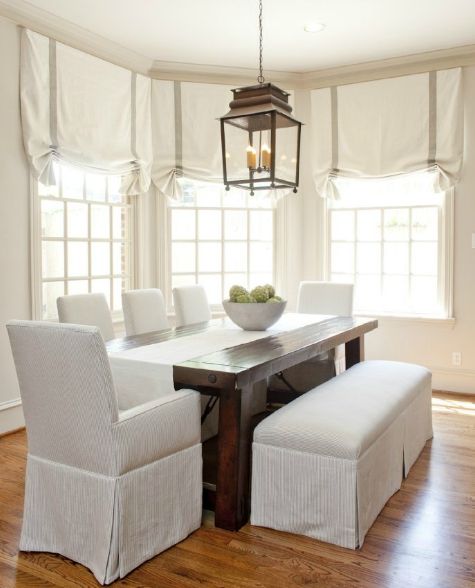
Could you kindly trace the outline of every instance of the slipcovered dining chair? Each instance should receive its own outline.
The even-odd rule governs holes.
[[[126,334],[128,336],[166,329],[169,327],[164,298],[161,290],[153,288],[154,289],[140,289],[127,291],[122,293],[122,302]]]
[[[326,381],[345,370],[345,346],[341,345],[336,348],[303,363],[283,371],[281,377],[273,376],[269,379],[269,399],[274,401],[286,396],[294,397],[299,394],[305,392]],[[297,312],[308,314],[351,316],[353,312],[353,284],[316,281],[302,281],[299,286],[297,305]]]
[[[103,293],[91,293],[87,294],[65,295],[57,298],[57,306],[59,321],[62,323],[68,323],[94,326],[98,327],[104,340],[107,341],[113,339],[115,336],[110,310],[105,297]]]
[[[200,285],[184,286],[173,288],[173,296],[176,318],[176,326],[179,327],[202,322],[208,322],[211,318],[211,314],[205,289]]]
[[[123,577],[143,562],[182,540],[200,526],[202,510],[202,459],[200,439],[199,393],[189,390],[158,393],[154,401],[123,411],[119,410],[115,383],[103,340],[97,327],[29,321],[11,321],[7,326],[19,381],[28,439],[25,504],[20,544],[21,551],[43,551],[61,554],[89,568],[102,585]]]

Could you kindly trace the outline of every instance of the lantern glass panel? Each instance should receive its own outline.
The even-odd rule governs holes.
[[[235,126],[226,120],[224,125],[225,141],[225,161],[228,181],[245,180],[249,179],[249,173],[246,164],[246,150],[249,144],[249,135],[247,131]]]
[[[275,176],[277,185],[279,181],[292,183],[296,182],[298,155],[298,139],[299,123],[278,114],[277,113],[276,130]]]

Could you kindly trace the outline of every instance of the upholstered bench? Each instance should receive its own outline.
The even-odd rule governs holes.
[[[367,532],[387,501],[400,487],[403,475],[407,475],[427,440],[432,437],[431,396],[431,373],[418,365],[384,361],[365,361],[303,395],[262,421],[255,430],[253,446],[251,524],[258,525],[305,535],[349,548],[361,547]]]

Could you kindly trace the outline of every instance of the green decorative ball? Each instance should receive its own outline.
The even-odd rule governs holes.
[[[280,297],[276,296],[272,297],[267,300],[267,303],[277,303],[282,302],[282,299]]]
[[[240,303],[253,303],[257,301],[248,293],[244,293],[246,294],[241,294],[237,296],[235,302]]]
[[[238,285],[234,285],[230,288],[229,293],[229,300],[232,302],[238,302],[237,298],[244,295],[248,295],[248,291],[243,287]]]
[[[259,303],[266,303],[269,298],[269,294],[267,288],[264,286],[257,286],[250,292],[251,296],[255,298],[255,300]]]
[[[265,288],[267,289],[269,298],[271,298],[275,297],[275,287],[270,284],[265,284],[264,287]]]

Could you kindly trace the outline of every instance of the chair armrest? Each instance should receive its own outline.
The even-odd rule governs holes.
[[[160,398],[165,397],[174,392],[171,366],[120,357],[109,356],[110,366],[118,403],[119,411],[124,411]]]
[[[117,476],[161,459],[198,444],[201,442],[201,415],[200,394],[192,390],[180,390],[170,394],[119,413],[119,419],[113,426],[113,431],[116,447]]]

